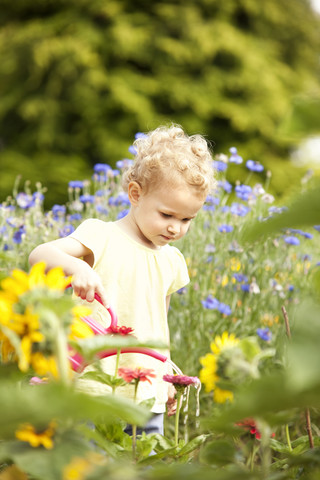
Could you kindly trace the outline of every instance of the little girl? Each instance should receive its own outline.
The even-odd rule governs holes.
[[[127,191],[131,206],[129,213],[124,217],[114,222],[106,222],[96,219],[85,220],[70,236],[39,245],[31,253],[29,259],[31,265],[40,261],[45,261],[48,269],[58,266],[62,267],[66,275],[72,275],[72,284],[75,295],[88,302],[93,302],[95,293],[99,294],[105,306],[110,304],[117,314],[119,325],[134,328],[133,334],[141,341],[159,341],[168,345],[169,339],[167,316],[171,295],[189,282],[187,267],[182,253],[170,244],[186,235],[192,221],[200,210],[214,182],[211,153],[204,138],[199,135],[189,136],[178,126],[159,128],[133,142],[137,152],[134,164],[123,175],[123,187]],[[163,434],[163,414],[167,406],[168,416],[175,413],[174,393],[168,396],[168,384],[161,379],[168,371],[168,365],[143,354],[121,354],[121,366],[142,366],[155,370],[156,377],[151,384],[147,382],[140,383],[138,390],[138,401],[154,398],[152,425],[157,424],[151,431]],[[93,394],[104,394],[108,388],[98,382],[80,380],[79,387]],[[109,326],[110,322],[105,308],[95,301],[91,306],[93,316],[104,326]],[[114,373],[115,357],[109,357],[101,361],[103,370],[110,374]],[[129,386],[117,389],[117,393],[132,396],[133,389],[127,390]],[[162,352],[169,357],[169,352]]]

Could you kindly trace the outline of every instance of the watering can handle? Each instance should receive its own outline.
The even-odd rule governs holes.
[[[137,353],[144,354],[148,356],[152,357],[164,363],[167,361],[167,357],[164,355],[156,351],[149,348],[141,347],[125,347],[121,349],[121,353]],[[80,372],[84,368],[85,364],[80,354],[76,353],[69,357],[73,370]],[[90,317],[82,318],[91,328],[96,334],[105,334],[106,330],[101,327],[101,325],[96,322]],[[108,307],[107,310],[111,317],[111,327],[117,327],[117,317],[115,313],[111,307]],[[110,349],[104,352],[100,352],[99,356],[101,359],[118,354],[116,349]],[[102,306],[103,304],[101,298],[98,294],[95,294],[95,298]],[[72,287],[71,283],[66,286],[66,290],[67,289]]]
[[[111,322],[110,327],[116,327],[118,322],[117,316],[113,309],[109,306],[107,307],[105,307],[108,312],[109,313],[111,318]],[[99,294],[95,293],[94,297],[103,307],[104,305],[101,298]],[[73,288],[72,287],[71,283],[66,286],[66,289],[71,288]]]

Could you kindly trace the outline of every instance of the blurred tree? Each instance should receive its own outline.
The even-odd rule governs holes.
[[[61,180],[61,168],[56,173],[55,164],[66,165],[71,158],[73,180],[78,157],[82,159],[81,174],[86,174],[90,165],[99,162],[113,163],[125,155],[136,131],[147,131],[163,123],[174,122],[182,124],[189,133],[201,132],[216,144],[215,151],[225,151],[234,144],[245,154],[273,168],[276,161],[287,156],[288,146],[293,142],[280,128],[295,97],[302,94],[306,99],[319,98],[319,17],[312,11],[308,0],[267,0],[260,2],[253,0],[153,0],[89,0],[0,0],[0,54],[1,58],[0,81],[0,129],[2,154],[23,174],[27,164],[26,172],[36,181],[45,173],[47,187]],[[11,192],[11,186],[6,174],[5,181],[0,178],[1,197]],[[0,158],[1,170],[9,163]],[[66,173],[62,181],[71,180]],[[42,158],[41,166],[34,160]]]

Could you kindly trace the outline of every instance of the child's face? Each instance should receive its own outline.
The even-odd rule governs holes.
[[[163,246],[170,242],[175,241],[183,237],[188,231],[191,221],[197,214],[204,202],[204,198],[198,195],[193,188],[185,184],[181,183],[175,188],[164,185],[151,192],[145,194],[141,193],[132,211],[134,220],[138,230],[138,234],[143,242],[152,248]]]

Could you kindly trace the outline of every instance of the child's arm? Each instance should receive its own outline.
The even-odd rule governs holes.
[[[170,303],[171,295],[170,295],[166,297],[166,308],[167,314],[168,314]]]
[[[93,302],[95,293],[99,294],[105,307],[108,304],[100,278],[88,263],[90,258],[93,257],[92,251],[83,245],[82,243],[75,239],[69,237],[63,238],[39,245],[31,253],[29,257],[29,263],[32,265],[41,261],[45,261],[47,270],[60,266],[66,275],[72,275],[72,286],[76,295],[89,302]]]

